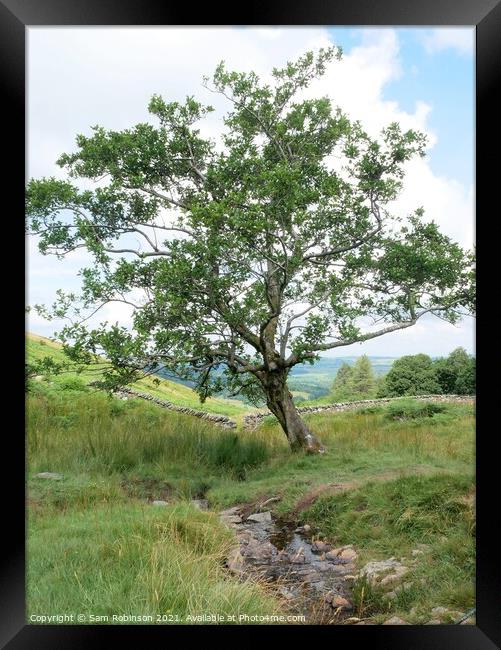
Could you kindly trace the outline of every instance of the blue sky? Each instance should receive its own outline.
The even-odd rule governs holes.
[[[474,151],[474,28],[209,28],[39,28],[28,28],[28,177],[63,176],[55,161],[64,151],[73,151],[76,133],[88,133],[91,125],[100,124],[108,128],[126,128],[151,118],[145,109],[152,94],[158,93],[169,99],[181,99],[190,93],[211,104],[214,98],[204,96],[200,80],[223,58],[232,69],[255,69],[261,76],[310,49],[333,43],[343,46],[343,61],[317,85],[316,92],[327,94],[353,118],[361,120],[373,133],[395,119],[406,128],[415,128],[429,133],[430,145],[426,159],[409,167],[405,189],[395,209],[406,215],[422,204],[428,217],[436,220],[445,233],[468,248],[473,241]],[[474,351],[473,319],[468,318],[454,327],[433,317],[406,330],[359,345],[338,349],[335,356],[362,354],[389,356],[425,352],[437,357],[460,345]],[[28,303],[52,304],[57,287],[79,292],[78,270],[90,262],[81,252],[62,262],[39,254],[34,242],[30,242],[28,261]],[[31,331],[50,336],[62,323],[48,323],[33,314],[26,325]],[[101,320],[126,322],[129,316],[115,307],[105,310]],[[208,122],[205,134],[216,138],[220,132],[217,122]]]
[[[426,38],[432,36],[433,30],[426,28],[396,28],[399,45],[399,55],[402,67],[402,75],[385,86],[384,97],[394,99],[406,111],[413,112],[417,98],[427,103],[432,107],[428,120],[429,128],[439,135],[437,143],[429,154],[430,165],[435,174],[453,178],[465,185],[473,183],[474,173],[475,70],[475,58],[473,53],[450,47],[435,51],[428,51],[424,44]],[[347,52],[361,41],[361,30],[350,28],[334,28],[329,31],[332,41],[340,46]]]

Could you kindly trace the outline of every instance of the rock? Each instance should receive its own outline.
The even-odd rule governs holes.
[[[240,508],[239,506],[236,506],[229,508],[219,512],[219,515],[223,517],[227,516],[231,516],[238,515]]]
[[[157,506],[168,506],[168,502],[163,500],[153,500],[152,503],[152,505]]]
[[[353,570],[353,565],[348,565],[336,564],[328,563],[325,569],[319,569],[322,570],[327,570],[332,573],[334,573],[340,576],[344,576],[351,573]]]
[[[393,557],[386,560],[378,561],[372,561],[366,564],[360,571],[360,576],[366,576],[369,581],[376,582],[380,575],[392,570],[396,570],[398,567],[402,567],[402,564]]]
[[[400,618],[396,616],[394,616],[384,622],[383,625],[405,625],[408,623],[407,622]]]
[[[315,540],[312,544],[312,551],[317,553],[322,552],[329,552],[332,548],[330,544],[324,542],[319,540]]]
[[[351,548],[347,548],[343,550],[342,550],[340,554],[340,558],[347,560],[353,560],[357,558],[357,553]]]
[[[346,618],[343,622],[345,624],[356,624],[360,623],[361,619],[357,617],[348,617],[350,618]]]
[[[243,574],[244,570],[244,565],[245,561],[243,557],[240,552],[240,548],[235,548],[228,557],[227,562],[227,566],[230,572],[239,575]]]
[[[353,609],[353,607],[351,603],[345,598],[339,595],[335,595],[332,599],[330,603],[332,607],[336,609],[340,608],[344,610],[349,610]]]
[[[338,554],[340,551],[340,549],[336,548],[332,550],[325,554],[325,559],[328,560],[337,560],[338,558]]]
[[[393,572],[387,575],[380,580],[380,584],[383,586],[390,585],[400,581],[402,577],[408,573],[409,568],[402,565],[400,565],[395,568]]]
[[[257,523],[262,523],[271,522],[272,520],[271,514],[270,510],[265,512],[259,513],[254,513],[250,515],[247,517],[247,521],[249,521]]]
[[[228,525],[231,525],[238,524],[242,523],[242,519],[240,516],[236,515],[223,515],[225,516],[220,516],[220,520],[224,523]]]
[[[353,609],[353,605],[344,597],[334,591],[330,591],[325,594],[324,598],[325,602],[335,609],[341,608],[342,609]]]
[[[208,510],[208,500],[204,499],[194,499],[190,501],[192,505],[197,508],[204,511]]]
[[[63,477],[63,475],[58,473],[46,472],[42,472],[35,475],[35,478],[40,478],[52,480],[61,480]]]
[[[413,549],[411,552],[412,556],[415,557],[419,556],[424,554],[424,551],[421,549]]]
[[[440,625],[443,623],[438,619],[433,619],[429,621],[424,625]]]
[[[245,547],[241,549],[241,554],[244,556],[257,561],[267,561],[275,554],[276,550],[274,546],[270,542],[266,541],[261,542],[252,537]]]

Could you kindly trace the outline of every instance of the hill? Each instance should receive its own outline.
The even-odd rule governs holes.
[[[197,394],[190,387],[168,379],[158,378],[158,386],[153,382],[153,378],[144,378],[133,384],[132,387],[142,392],[148,393],[177,405],[184,406],[203,411],[237,417],[254,409],[237,400],[217,397],[207,399],[205,403],[201,404]],[[48,357],[57,362],[68,361],[60,345],[44,337],[31,333],[27,333],[26,356],[28,362]],[[95,380],[99,375],[99,366],[91,370],[86,370],[77,376],[74,371],[65,372],[53,379],[56,384],[61,385],[73,381],[81,381],[85,383]]]

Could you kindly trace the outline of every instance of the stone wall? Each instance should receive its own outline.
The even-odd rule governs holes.
[[[124,386],[114,394],[121,399],[136,398],[141,398],[173,411],[187,414],[229,429],[237,428],[236,422],[224,415],[213,414],[198,410],[173,404],[166,400]],[[337,403],[313,406],[297,407],[298,413],[305,414],[332,411],[336,412],[350,410],[355,410],[362,407],[373,406],[410,398],[406,397],[384,398]],[[442,402],[473,403],[476,396],[448,395],[422,395],[412,397],[412,399]],[[244,416],[243,425],[248,428],[255,428],[267,417],[272,415],[268,410]]]
[[[389,398],[385,398],[328,404],[315,406],[297,407],[298,412],[302,414],[315,413],[326,411],[337,411],[354,410],[366,406],[374,406],[398,400],[409,399],[423,400],[441,402],[454,402],[473,403],[476,396],[450,395],[421,395],[410,397],[411,396]],[[259,425],[264,419],[272,414],[268,411],[248,415],[244,417],[244,426],[253,428]]]
[[[173,404],[170,402],[146,393],[141,392],[127,387],[124,387],[114,393],[116,396],[123,399],[134,398],[141,398],[173,411],[182,413],[199,418],[226,428],[236,428],[236,423],[227,416],[208,413],[203,411],[196,410],[189,407],[185,407]]]

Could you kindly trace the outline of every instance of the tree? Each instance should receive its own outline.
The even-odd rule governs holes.
[[[442,390],[437,378],[434,366],[432,360],[428,355],[422,354],[410,355],[401,357],[394,362],[390,370],[386,375],[379,396],[383,397],[390,396],[388,397],[411,395],[441,394]]]
[[[222,62],[204,88],[226,99],[230,110],[224,118],[224,133],[217,143],[201,136],[198,125],[213,109],[189,96],[183,104],[153,96],[148,109],[160,124],[143,123],[119,132],[95,126],[91,135],[77,135],[77,152],[62,154],[57,163],[68,172],[69,180],[30,179],[25,200],[30,233],[40,236],[40,251],[62,257],[81,247],[93,254],[94,263],[81,271],[83,287],[74,320],[57,334],[70,356],[91,362],[99,352],[110,364],[101,385],[110,389],[163,367],[196,381],[201,400],[225,386],[248,395],[261,394],[281,425],[292,448],[322,451],[323,447],[299,416],[286,382],[295,364],[316,361],[320,352],[364,341],[413,325],[425,314],[437,314],[452,322],[462,309],[472,309],[472,256],[439,232],[435,223],[425,223],[420,209],[402,227],[384,207],[400,193],[405,163],[415,155],[424,155],[425,136],[390,123],[378,139],[370,138],[358,122],[352,122],[326,98],[304,98],[304,91],[341,52],[331,48],[307,54],[272,72],[269,85],[253,73],[229,72]],[[134,327],[102,324],[93,328],[84,324],[89,312],[117,300],[132,306]],[[77,297],[62,297],[55,311],[68,316]],[[360,317],[374,318],[375,328],[361,330]],[[69,179],[86,179],[85,190]],[[89,179],[99,183],[89,190]]]
[[[341,401],[350,399],[352,390],[351,389],[351,379],[353,374],[353,370],[351,366],[345,362],[343,362],[336,374],[332,387],[332,397],[334,400]]]
[[[472,357],[469,365],[466,366],[460,369],[455,385],[455,393],[461,395],[474,395],[476,391],[476,361],[474,357]]]
[[[473,357],[469,355],[464,348],[460,347],[452,351],[447,358],[442,358],[435,361],[434,365],[438,381],[444,393],[451,394],[473,394],[475,391],[475,361]]]
[[[373,397],[376,387],[376,378],[370,361],[366,354],[358,358],[353,368],[353,371],[351,379],[351,390],[354,399],[363,399]]]

